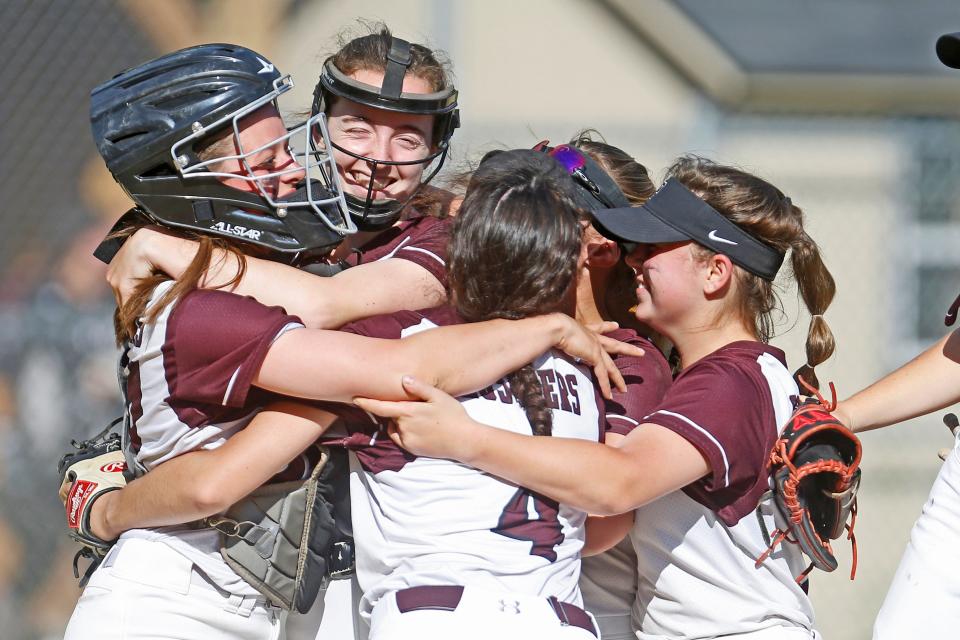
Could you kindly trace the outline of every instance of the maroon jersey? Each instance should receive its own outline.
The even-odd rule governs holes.
[[[606,400],[606,432],[625,435],[634,429],[649,414],[659,405],[671,383],[671,372],[666,359],[654,344],[631,329],[618,329],[605,336],[643,348],[646,354],[641,357],[622,355],[613,356],[614,363],[624,378],[628,390],[624,393],[613,388],[613,400]]]
[[[430,216],[416,215],[380,233],[356,252],[347,257],[346,262],[352,266],[392,258],[407,260],[422,267],[432,275],[445,287],[447,283],[446,277],[447,247],[452,219],[440,219]]]
[[[194,290],[161,310],[155,321],[141,326],[134,340],[124,346],[121,363],[127,375],[126,390],[131,423],[124,439],[127,459],[138,469],[148,472],[157,465],[186,452],[219,447],[249,423],[270,394],[251,386],[272,342],[286,331],[302,327],[300,321],[277,307],[266,307],[252,299],[217,290]],[[168,527],[148,529],[133,529],[123,533],[123,539],[146,538],[164,542],[193,561],[209,579],[229,593],[254,596],[259,592],[233,572],[216,553],[220,534],[216,530],[185,527]],[[303,455],[276,480],[302,477],[309,460]],[[155,303],[174,283],[170,281],[157,286],[151,299]]]
[[[769,488],[767,466],[769,453],[782,425],[790,414],[797,392],[795,384],[786,369],[784,354],[781,350],[758,342],[741,341],[726,345],[692,365],[678,375],[663,401],[645,420],[677,432],[700,450],[710,464],[711,473],[683,490],[692,498],[716,513],[729,527],[755,509],[760,498]]]
[[[261,391],[251,392],[253,381],[273,341],[285,331],[302,326],[298,318],[287,314],[280,307],[267,307],[252,299],[217,290],[194,290],[161,312],[156,321],[140,328],[134,341],[126,346],[122,357],[128,372],[127,393],[131,414],[130,441],[139,462],[148,469],[188,450],[217,446],[249,421],[268,394]],[[152,299],[157,300],[173,283],[163,283],[156,288]]]
[[[689,366],[676,378],[659,408],[644,420],[672,430],[694,445],[709,463],[710,471],[702,479],[637,508],[630,537],[638,557],[637,599],[632,612],[634,622],[639,624],[638,637],[679,638],[740,637],[768,629],[770,637],[812,637],[813,613],[808,597],[795,579],[807,565],[797,545],[785,544],[758,566],[756,562],[769,547],[769,532],[784,526],[771,497],[767,459],[773,443],[792,411],[798,391],[780,350],[754,341],[739,341],[724,346]]]

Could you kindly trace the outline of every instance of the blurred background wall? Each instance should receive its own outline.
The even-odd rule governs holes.
[[[838,296],[826,316],[840,347],[821,374],[848,395],[905,361],[946,332],[940,319],[960,287],[960,156],[960,75],[941,68],[932,50],[938,34],[960,30],[960,8],[954,0],[490,0],[163,0],[0,0],[0,227],[0,635],[6,639],[58,638],[79,592],[69,566],[75,548],[66,537],[55,489],[55,462],[71,437],[88,437],[119,412],[110,317],[113,301],[91,249],[128,204],[95,155],[87,122],[88,90],[118,71],[170,50],[204,41],[233,41],[259,50],[297,80],[296,106],[306,109],[321,59],[335,49],[338,31],[358,28],[357,19],[385,20],[398,35],[444,49],[452,59],[461,95],[462,128],[454,139],[453,169],[465,169],[490,147],[530,146],[543,138],[561,141],[590,126],[646,164],[658,179],[673,157],[691,151],[756,172],[783,188],[803,210],[838,282]],[[936,416],[867,435],[858,537],[861,559],[856,582],[848,580],[849,551],[840,544],[841,568],[834,574],[814,573],[812,591],[820,628],[828,638],[865,638],[939,464],[935,451],[949,440]],[[795,367],[801,365],[808,318],[789,288],[782,293],[786,311],[777,340]]]

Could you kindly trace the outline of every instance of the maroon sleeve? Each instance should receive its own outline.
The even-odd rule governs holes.
[[[165,341],[162,349],[171,402],[180,402],[239,407],[244,405],[253,380],[274,340],[289,323],[303,325],[298,317],[289,315],[281,307],[266,307],[252,298],[214,290],[196,290],[187,294],[174,307],[167,321]]]
[[[757,504],[747,505],[749,498],[766,484],[768,455],[778,431],[768,385],[759,371],[755,372],[729,361],[701,361],[679,376],[667,392],[663,402],[644,421],[665,427],[681,435],[697,448],[708,462],[711,470],[707,476],[684,489],[689,496],[717,513],[730,526],[741,518],[744,510],[751,511]]]
[[[622,375],[627,386],[627,391],[623,392],[613,389],[613,399],[606,401],[606,432],[625,435],[631,431],[660,404],[672,381],[669,366],[659,349],[649,341],[640,337],[634,331],[622,329],[606,334],[609,337],[641,347],[645,350],[645,355],[641,357],[618,355],[613,358],[615,364]]]
[[[423,316],[413,311],[401,311],[394,313],[374,316],[355,321],[343,326],[339,330],[359,335],[376,338],[397,339],[401,338],[403,330],[423,320]]]
[[[425,217],[412,227],[409,240],[399,247],[392,257],[409,261],[423,268],[437,279],[446,288],[447,250],[451,221],[447,219],[440,219]]]

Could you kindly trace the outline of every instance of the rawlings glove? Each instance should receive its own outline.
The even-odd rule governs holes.
[[[71,441],[76,451],[66,453],[59,461],[60,486],[59,495],[65,507],[69,535],[83,546],[74,559],[74,574],[79,577],[78,562],[81,557],[91,558],[92,563],[85,576],[83,583],[113,544],[94,535],[90,529],[90,510],[95,501],[105,493],[123,488],[127,482],[124,472],[126,468],[119,433],[105,434],[119,421],[114,421],[107,429],[91,439],[79,442]]]
[[[857,509],[857,493],[860,482],[861,445],[859,439],[830,413],[836,408],[836,392],[831,382],[832,402],[828,405],[818,391],[808,386],[815,395],[804,400],[795,410],[774,446],[769,463],[775,505],[787,524],[785,529],[778,529],[772,534],[769,547],[757,560],[758,567],[782,541],[798,544],[812,563],[796,580],[801,583],[814,567],[833,572],[838,566],[830,541],[838,538],[846,531],[853,548],[851,579],[855,576],[857,558],[855,538],[853,532]]]

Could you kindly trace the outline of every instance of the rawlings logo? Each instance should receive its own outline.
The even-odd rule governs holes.
[[[125,462],[121,461],[115,461],[106,464],[100,467],[100,471],[110,473],[123,472],[126,468]]]
[[[238,225],[233,225],[222,222],[218,222],[209,228],[209,229],[229,234],[239,237],[251,240],[259,241],[262,233],[260,230],[246,228],[246,227]]]
[[[96,488],[98,483],[81,480],[77,480],[72,487],[67,499],[67,514],[68,526],[73,529],[78,529],[80,525],[80,516],[86,503]]]

